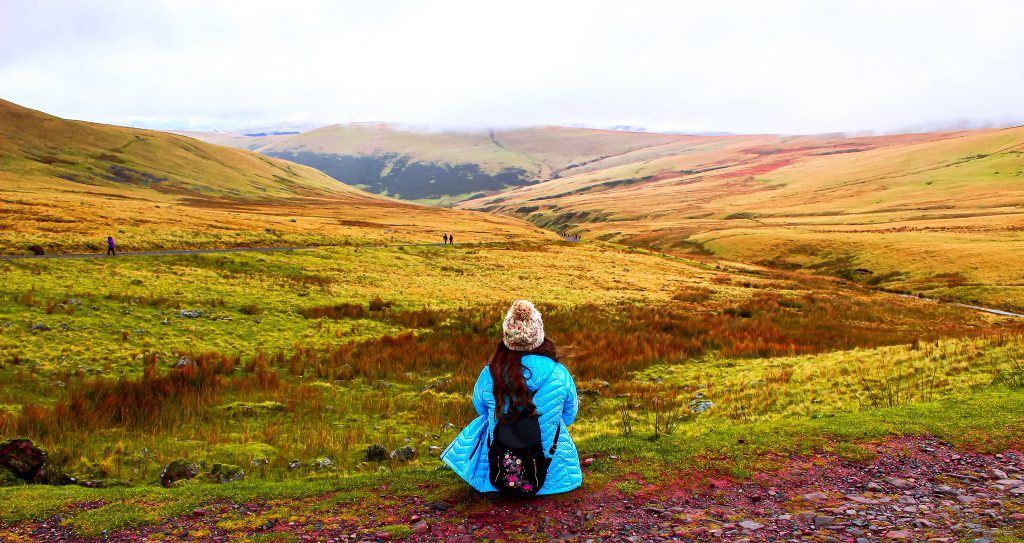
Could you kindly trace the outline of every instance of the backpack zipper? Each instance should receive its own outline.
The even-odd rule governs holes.
[[[535,484],[534,488],[539,490],[540,485],[539,484],[539,479],[536,458],[534,458],[533,461],[534,472],[535,478]]]

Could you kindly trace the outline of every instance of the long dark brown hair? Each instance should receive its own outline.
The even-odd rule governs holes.
[[[496,350],[489,363],[489,368],[493,384],[493,392],[496,406],[495,417],[499,421],[511,423],[522,417],[536,416],[537,412],[528,388],[521,357],[528,355],[539,355],[547,357],[557,362],[556,345],[546,337],[540,346],[530,351],[513,351],[506,346],[503,341],[499,341]],[[509,403],[507,413],[505,409],[506,399]],[[525,372],[531,371],[526,367]]]

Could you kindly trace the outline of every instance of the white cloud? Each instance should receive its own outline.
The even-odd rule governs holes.
[[[921,128],[947,122],[1004,123],[1024,119],[1024,32],[1024,4],[1012,1],[945,2],[891,1],[677,2],[522,1],[511,3],[468,1],[400,2],[129,0],[0,0],[0,97],[65,117],[166,127],[221,128],[285,121],[382,120],[432,126],[499,126],[537,124],[639,125],[656,129],[799,133],[843,130]]]

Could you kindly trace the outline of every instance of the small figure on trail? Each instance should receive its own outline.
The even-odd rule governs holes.
[[[472,403],[479,416],[462,431],[441,455],[441,460],[479,492],[500,492],[522,497],[560,493],[578,488],[582,482],[582,471],[577,449],[568,432],[578,412],[578,397],[573,378],[567,369],[558,363],[555,344],[545,337],[542,316],[532,303],[517,299],[508,311],[502,325],[503,337],[489,363],[481,372],[474,389]]]
[[[445,245],[449,244],[448,243],[448,233],[444,233],[443,236],[443,240]]]
[[[450,234],[448,236],[448,244],[453,245],[453,236],[454,235]]]
[[[113,236],[108,236],[107,241],[108,248],[106,254],[116,256],[115,243]]]

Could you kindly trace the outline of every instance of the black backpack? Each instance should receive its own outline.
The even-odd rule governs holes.
[[[533,496],[542,488],[557,447],[561,424],[559,423],[548,457],[544,455],[538,414],[530,417],[521,417],[513,423],[498,422],[494,428],[493,439],[488,444],[489,475],[491,484],[503,493],[523,497]]]

